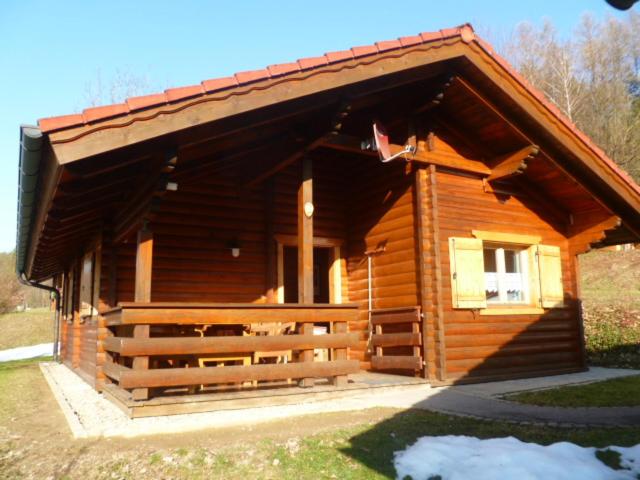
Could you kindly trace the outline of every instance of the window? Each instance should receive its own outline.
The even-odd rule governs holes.
[[[561,252],[558,246],[540,244],[540,237],[533,236],[479,231],[471,232],[475,238],[459,237],[449,237],[449,248],[451,272],[451,293],[453,307],[459,309],[479,309],[480,313],[493,315],[518,313],[525,314],[542,313],[544,308],[555,308],[564,306],[564,301]]]
[[[526,304],[528,300],[528,290],[529,278],[527,269],[528,263],[528,253],[526,249],[505,245],[494,245],[488,244],[483,246],[483,252],[486,299],[489,304]]]

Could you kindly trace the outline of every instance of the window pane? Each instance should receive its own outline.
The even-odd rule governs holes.
[[[525,280],[522,273],[521,256],[519,251],[504,249],[505,261],[505,272],[504,279],[508,302],[519,302],[524,301],[524,284]]]
[[[484,248],[483,252],[484,256],[485,283],[486,287],[486,297],[488,302],[495,302],[499,301],[498,278],[496,256],[496,248]]]
[[[483,252],[484,254],[484,268],[485,272],[497,272],[496,255],[496,248],[484,248]]]

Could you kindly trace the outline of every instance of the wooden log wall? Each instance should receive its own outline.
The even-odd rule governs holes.
[[[436,166],[418,169],[415,174],[416,219],[417,223],[416,238],[422,242],[418,245],[418,261],[420,279],[422,311],[424,317],[423,332],[423,341],[426,366],[426,376],[431,382],[444,379],[446,370],[446,361],[444,353],[444,318],[442,294],[442,281],[440,244],[444,240],[440,237],[439,224],[436,214],[438,210],[438,202],[436,184]]]
[[[542,219],[535,209],[535,203],[526,204],[516,197],[484,192],[481,179],[439,170],[435,176],[437,203],[436,215],[440,233],[440,265],[442,276],[442,306],[444,314],[444,343],[446,358],[446,371],[442,379],[448,381],[466,381],[559,372],[579,369],[583,363],[580,334],[580,324],[576,298],[574,261],[569,254],[567,239],[560,226],[555,226]],[[479,315],[476,310],[452,309],[448,237],[470,237],[473,229],[517,234],[540,235],[543,244],[561,247],[564,292],[570,308],[549,310],[540,315]]]
[[[351,332],[360,332],[360,341],[357,347],[351,350],[351,357],[360,360],[362,368],[370,368],[371,353],[368,347],[368,272],[366,251],[372,252],[372,293],[374,309],[415,306],[420,305],[419,299],[414,215],[415,209],[413,189],[414,175],[409,166],[403,162],[394,162],[382,165],[375,157],[359,163],[352,172],[347,201],[349,223],[348,232],[349,301],[359,304],[359,319],[349,326]]]

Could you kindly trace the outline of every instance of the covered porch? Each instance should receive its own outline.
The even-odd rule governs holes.
[[[348,323],[357,317],[357,305],[203,304],[126,302],[102,314],[109,333],[103,344],[108,357],[102,369],[112,383],[105,390],[124,403],[152,398],[245,391],[286,389],[296,386],[307,388],[317,384],[344,387],[348,382],[348,375],[359,371],[359,361],[347,359],[347,349],[357,344],[358,334],[348,332]],[[260,325],[291,325],[287,332],[261,335]],[[326,333],[314,335],[314,326],[326,328]]]

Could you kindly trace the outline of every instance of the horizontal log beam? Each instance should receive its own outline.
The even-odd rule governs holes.
[[[491,173],[487,179],[489,181],[502,180],[523,173],[527,167],[527,162],[536,156],[539,152],[539,147],[535,145],[529,145],[517,151],[503,156],[499,158],[493,163],[493,167]]]
[[[373,311],[371,315],[371,321],[373,325],[408,323],[417,323],[421,322],[420,309],[415,309],[400,311],[381,311],[383,312]]]
[[[107,338],[104,342],[105,349],[112,352],[116,352],[123,356],[175,355],[194,354],[235,353],[262,351],[266,352],[288,350],[296,350],[322,348],[344,348],[355,347],[358,342],[358,333],[345,333],[343,334],[311,335],[248,336],[208,337],[183,337],[179,338],[171,337],[140,339],[116,337]]]
[[[102,366],[103,372],[105,375],[119,382],[121,377],[121,374],[129,370],[128,368],[112,362],[113,361],[105,361],[104,365]]]
[[[421,333],[389,333],[387,334],[376,334],[372,336],[372,345],[380,347],[405,346],[417,346],[421,345]]]
[[[489,176],[492,170],[480,161],[466,159],[446,152],[432,151],[417,151],[412,154],[407,154],[399,159],[405,158],[408,161],[427,165],[432,164],[452,169],[464,171],[477,174],[483,176]],[[361,148],[362,141],[356,137],[344,135],[330,135],[319,145],[327,148],[370,156],[378,158],[378,152]],[[390,154],[393,155],[404,150],[404,146],[393,144],[389,144]]]
[[[380,370],[421,370],[422,366],[422,361],[420,357],[414,356],[379,356],[375,355],[371,357],[371,365],[373,369]]]
[[[279,364],[262,364],[247,366],[206,367],[200,368],[177,368],[155,369],[136,371],[122,366],[118,374],[118,379],[111,377],[119,381],[119,386],[124,389],[184,386],[205,384],[236,383],[248,381],[267,381],[306,378],[321,378],[352,374],[359,371],[359,362],[355,360],[342,360],[338,361],[314,362]],[[108,376],[111,370],[106,368],[105,372]]]
[[[328,308],[320,308],[316,307],[304,308],[298,305],[293,308],[281,306],[267,308],[263,305],[256,308],[232,306],[228,307],[220,306],[209,308],[126,308],[116,309],[103,313],[108,326],[130,324],[180,324],[184,325],[193,324],[201,325],[210,324],[245,324],[279,322],[311,323],[322,322],[356,321],[358,312],[356,307]]]

